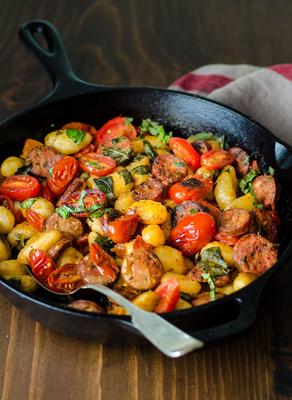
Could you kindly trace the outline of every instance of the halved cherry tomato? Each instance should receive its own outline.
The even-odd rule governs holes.
[[[74,154],[73,156],[78,159],[84,155],[88,153],[91,153],[95,151],[95,145],[92,143],[91,143],[88,145],[80,151],[79,152]]]
[[[69,293],[79,287],[84,283],[78,272],[77,264],[73,264],[67,263],[56,269],[51,272],[47,279],[47,283],[49,288],[53,290],[58,292]]]
[[[61,129],[72,129],[81,130],[85,132],[87,132],[93,135],[97,135],[97,131],[94,127],[94,126],[84,123],[80,122],[72,122],[64,125]]]
[[[25,216],[29,224],[39,231],[42,231],[44,227],[45,220],[40,214],[33,210],[33,209],[30,208],[26,210]]]
[[[29,264],[31,267],[32,272],[35,277],[42,282],[46,282],[48,277],[54,270],[55,264],[53,258],[49,256],[43,251],[39,249],[34,249],[29,253],[28,260]]]
[[[204,153],[201,157],[201,165],[209,170],[222,169],[226,166],[232,164],[234,160],[234,156],[229,152],[225,150],[221,149],[222,150],[211,150]]]
[[[10,199],[6,196],[2,195],[0,195],[0,204],[4,206],[12,212],[15,218],[15,220],[17,224],[22,222],[24,221],[24,217],[22,213],[19,209],[16,209],[14,201]]]
[[[31,176],[25,175],[15,175],[6,178],[0,187],[0,194],[5,196],[12,200],[20,201],[25,200],[29,198],[35,197],[40,193],[41,186],[37,179]]]
[[[197,214],[187,216],[181,219],[177,225],[171,230],[169,238],[170,242],[177,247],[186,255],[191,256],[195,254],[202,249],[205,245],[211,241],[215,234],[216,228],[216,224],[214,218],[210,214],[202,212],[195,213]]]
[[[92,243],[91,245],[90,243],[90,257],[95,267],[96,271],[96,273],[92,268],[90,273],[102,276],[104,276],[113,282],[117,279],[117,274],[119,270],[113,258],[108,254],[96,243]]]
[[[77,160],[73,157],[69,156],[65,156],[54,164],[52,172],[52,175],[48,178],[47,183],[50,190],[58,197],[64,192],[66,188],[73,179],[78,175],[79,169],[79,164]]]
[[[103,205],[106,205],[106,194],[105,194],[97,189],[87,189],[81,191],[72,193],[69,199],[63,202],[63,205],[67,206],[71,209],[70,213],[77,217],[87,217],[94,212],[102,208]]]
[[[213,182],[211,178],[204,179],[200,180],[194,177],[191,177],[179,183],[174,184],[169,190],[169,195],[170,199],[174,201],[177,205],[184,201],[191,200],[196,201],[205,198],[211,191],[213,186]]]
[[[86,172],[87,172],[92,175],[99,176],[104,176],[109,174],[115,169],[116,165],[116,164],[115,160],[109,157],[101,155],[102,154],[92,153],[88,153],[84,155],[79,159],[80,165],[80,167]]]
[[[135,215],[125,215],[113,220],[115,221],[108,222],[107,218],[102,218],[102,228],[104,232],[113,242],[118,243],[125,243],[129,241],[132,237],[137,229],[138,221],[138,217]]]
[[[124,117],[115,117],[107,122],[98,130],[96,138],[97,138],[97,142],[99,146],[104,146],[103,141],[107,136],[111,136],[111,138],[115,138],[121,136],[126,136],[130,140],[134,140],[137,136],[137,132],[135,128],[131,123],[128,118]]]
[[[169,144],[170,148],[176,156],[178,156],[195,170],[199,168],[201,166],[200,161],[200,155],[187,140],[178,137],[174,137],[170,139]]]
[[[222,232],[219,232],[215,235],[214,239],[218,241],[226,244],[232,246],[234,246],[236,242],[237,242],[239,238],[238,236],[228,235]]]
[[[40,196],[53,203],[55,198],[53,193],[52,192],[48,187],[47,182],[46,184],[42,184],[41,187]]]
[[[179,283],[176,279],[170,278],[169,279],[162,283],[155,289],[155,293],[159,295],[160,297],[158,304],[155,309],[155,312],[160,313],[169,312],[173,311],[179,299],[180,295],[180,287]]]

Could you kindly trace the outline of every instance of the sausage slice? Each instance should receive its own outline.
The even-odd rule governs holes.
[[[237,242],[234,247],[234,259],[237,264],[239,269],[243,272],[250,272],[258,275],[262,274],[272,267],[277,260],[277,250],[274,245],[274,244],[260,235],[252,234],[247,234],[240,238]]]
[[[200,267],[199,263],[198,265],[197,263],[187,275],[190,279],[199,281],[200,282],[207,282],[207,280],[201,277],[206,272]],[[215,277],[215,283],[216,287],[220,287],[224,286],[230,282],[230,274],[228,273],[229,274],[225,274],[218,276]]]
[[[55,230],[66,233],[74,237],[75,238],[79,238],[83,233],[83,227],[81,221],[77,218],[72,216],[68,218],[63,218],[56,213],[53,213],[47,220],[45,226],[46,231]]]
[[[247,174],[249,170],[250,166],[249,156],[247,152],[246,151],[239,147],[231,147],[228,151],[235,157],[233,164],[237,173],[241,176],[243,176]]]
[[[157,179],[153,178],[149,178],[147,181],[137,186],[134,191],[134,199],[138,201],[141,200],[145,200],[162,201],[165,193],[165,186]]]
[[[263,204],[265,208],[270,208],[275,209],[276,202],[279,196],[279,186],[274,177],[270,175],[260,175],[254,180],[252,185],[253,191],[256,197],[257,202]]]
[[[270,241],[273,243],[277,243],[279,238],[279,226],[275,219],[274,215],[275,211],[269,210],[261,210],[257,208],[253,209],[253,213],[259,226],[260,231],[264,237],[265,237]]]
[[[237,236],[242,235],[248,232],[251,219],[248,211],[242,209],[236,208],[231,208],[224,211],[221,215],[219,219],[219,232],[229,235]]]
[[[204,212],[204,207],[202,206],[198,203],[194,201],[188,200],[190,201],[185,201],[174,208],[172,214],[172,222],[173,226],[177,225],[181,219],[185,217],[196,213],[197,212]]]
[[[153,176],[163,183],[166,186],[179,182],[184,179],[187,175],[188,169],[186,164],[183,160],[176,156],[171,154],[164,154],[155,158],[152,167],[152,172]]]
[[[52,147],[43,145],[42,146],[38,146],[31,149],[27,155],[26,160],[26,164],[32,164],[32,173],[40,177],[48,178],[50,175],[50,170],[54,165],[58,161],[64,156]]]

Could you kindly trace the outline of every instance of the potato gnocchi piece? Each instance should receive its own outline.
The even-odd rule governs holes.
[[[10,210],[3,206],[0,206],[0,234],[6,234],[10,232],[13,228],[15,223],[15,219],[14,216]]]
[[[50,146],[54,148],[62,154],[66,155],[70,155],[76,153],[80,151],[88,145],[90,144],[93,138],[91,134],[81,131],[69,129],[60,130],[54,131],[46,135],[45,140],[45,145]],[[73,131],[80,132],[79,135],[72,133]]]
[[[163,223],[167,220],[168,214],[166,207],[159,202],[157,202],[150,200],[142,200],[135,202],[128,208],[127,212],[134,213],[138,215],[142,223],[147,225],[154,224],[158,224],[158,225]]]
[[[224,168],[217,179],[216,184],[214,191],[214,195],[217,203],[218,203],[220,209],[223,210],[231,204],[236,198],[237,180],[235,170],[232,166],[229,166]]]
[[[189,294],[191,297],[195,297],[200,291],[201,290],[201,286],[199,282],[195,280],[190,279],[189,277],[185,275],[172,272],[167,272],[162,276],[161,281],[162,283],[166,281],[170,278],[172,278],[176,279],[179,283],[181,292]]]
[[[14,175],[18,169],[24,165],[24,161],[23,159],[19,157],[12,156],[7,158],[2,162],[0,171],[2,176],[4,177],[8,177]]]
[[[119,211],[125,214],[128,208],[135,202],[132,192],[128,192],[124,193],[118,197],[114,204],[114,208]]]
[[[165,245],[158,247],[154,249],[154,253],[157,255],[161,262],[163,266],[164,272],[172,271],[173,272],[180,274],[184,274],[187,270],[186,266],[184,262],[184,258],[182,252],[172,247]]]
[[[144,310],[149,312],[154,311],[154,310],[157,305],[160,298],[154,291],[150,290],[147,291],[142,293],[132,300],[132,303]]]
[[[9,243],[14,247],[18,247],[22,245],[25,241],[29,239],[34,235],[38,233],[36,229],[26,222],[24,222],[14,226],[14,227],[10,232],[7,237]]]
[[[234,251],[233,247],[227,244],[221,242],[215,241],[211,241],[213,242],[210,242],[205,246],[201,249],[201,253],[205,250],[209,248],[215,247],[219,247],[221,252],[221,254],[224,260],[229,266],[233,267],[237,266],[236,265],[234,258]]]

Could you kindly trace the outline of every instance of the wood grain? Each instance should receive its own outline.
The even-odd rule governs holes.
[[[32,0],[0,0],[0,119],[4,118],[38,101],[50,88],[50,82],[42,67],[23,47],[17,37],[17,30],[22,23],[31,19],[47,19],[54,23],[61,33],[74,68],[80,77],[95,83],[110,85],[143,85],[164,87],[184,73],[205,63],[248,63],[262,65],[291,62],[292,56],[291,44],[292,28],[289,17],[292,13],[292,2],[288,0],[220,0],[111,0],[44,0],[40,1]],[[189,400],[257,400],[292,399],[292,298],[291,293],[292,281],[291,266],[287,266],[277,276],[264,293],[257,321],[251,331],[244,336],[175,360],[168,359],[151,347],[102,345],[76,338],[65,337],[42,327],[11,306],[4,298],[0,298],[0,400],[51,400],[66,399],[107,400],[111,399],[140,400]]]

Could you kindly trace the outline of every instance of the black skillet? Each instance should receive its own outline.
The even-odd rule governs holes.
[[[184,137],[199,131],[212,131],[226,134],[230,144],[241,146],[257,159],[262,170],[266,171],[270,165],[274,168],[282,187],[282,192],[279,208],[282,225],[280,256],[279,260],[270,270],[247,287],[233,294],[211,303],[187,310],[166,314],[165,318],[205,343],[217,341],[245,331],[254,321],[262,290],[268,280],[275,276],[275,272],[287,264],[292,252],[292,205],[292,149],[278,140],[264,127],[245,116],[227,107],[206,99],[174,91],[151,88],[121,87],[116,88],[92,85],[81,80],[74,74],[58,33],[52,25],[45,21],[32,21],[20,27],[20,38],[37,56],[52,78],[53,84],[53,91],[37,105],[6,120],[0,126],[1,161],[8,156],[20,154],[25,138],[30,137],[41,139],[47,133],[67,122],[80,120],[99,127],[107,120],[118,115],[132,116],[136,122],[148,117],[165,125],[176,134]],[[55,330],[71,335],[94,339],[100,342],[125,344],[146,343],[145,339],[135,330],[128,316],[97,315],[70,309],[65,305],[60,304],[60,300],[41,292],[30,296],[1,279],[0,290],[13,304],[41,323]],[[36,34],[41,35],[47,44],[48,50],[40,44],[36,38]]]

